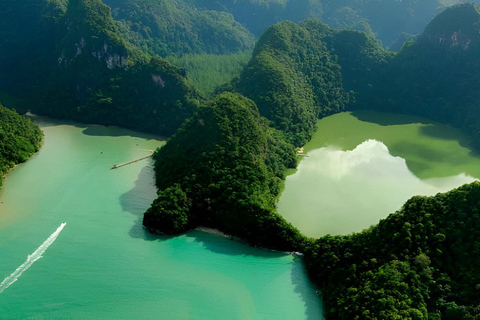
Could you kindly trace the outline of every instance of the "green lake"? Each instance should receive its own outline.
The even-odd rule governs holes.
[[[308,236],[317,237],[325,235],[348,234],[362,231],[400,208],[407,199],[414,195],[431,195],[447,191],[480,178],[480,157],[468,148],[467,138],[456,129],[421,118],[408,116],[361,111],[363,112],[337,114],[318,121],[318,129],[313,138],[304,148],[304,155],[296,172],[287,177],[284,190],[278,204],[279,213]]]
[[[110,171],[112,166],[148,155],[150,151],[165,143],[160,139],[120,128],[53,123],[48,120],[37,120],[46,134],[45,144],[37,155],[11,172],[7,177],[0,192],[0,282],[0,315],[1,319],[34,318],[154,319],[322,319],[321,300],[308,279],[301,261],[285,253],[256,249],[237,241],[200,231],[193,231],[177,237],[156,237],[145,232],[141,224],[142,214],[155,197],[155,190],[151,160],[147,159]]]

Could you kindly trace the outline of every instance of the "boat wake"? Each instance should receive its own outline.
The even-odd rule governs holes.
[[[4,279],[0,284],[0,294],[11,285],[18,280],[19,277],[27,270],[31,267],[33,263],[42,257],[42,255],[48,248],[56,239],[66,224],[64,221],[57,229],[57,230],[48,237],[32,254],[28,255],[27,260],[21,265],[9,276]]]

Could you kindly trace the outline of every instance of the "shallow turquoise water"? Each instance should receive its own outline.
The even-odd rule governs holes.
[[[108,319],[322,319],[320,300],[307,278],[301,261],[283,253],[256,249],[223,237],[195,231],[176,237],[156,237],[145,233],[141,225],[142,214],[154,198],[153,173],[149,159],[111,171],[110,166],[145,156],[148,152],[165,142],[132,131],[94,126],[52,124],[44,121],[42,126],[46,136],[45,144],[40,153],[10,173],[4,182],[0,195],[0,278],[12,284],[2,283],[0,289],[0,318],[15,318],[66,317]],[[44,249],[43,256],[26,267],[20,268],[37,249]],[[65,226],[50,244],[47,240],[64,221]]]

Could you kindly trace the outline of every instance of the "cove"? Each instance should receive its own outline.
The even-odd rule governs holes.
[[[336,235],[362,231],[400,208],[406,200],[415,195],[431,195],[447,191],[480,178],[480,157],[470,150],[467,145],[467,138],[456,129],[422,118],[362,111],[362,112],[337,114],[318,121],[318,130],[311,141],[305,147],[306,156],[300,163],[296,172],[287,177],[284,190],[278,204],[278,212],[308,236],[319,237],[327,234]]]
[[[141,224],[142,215],[155,197],[152,163],[147,159],[113,170],[112,166],[148,155],[150,151],[164,144],[162,139],[132,131],[112,127],[90,126],[37,119],[45,134],[45,144],[38,154],[11,172],[5,180],[0,195],[0,281],[6,279],[11,284],[0,293],[0,318],[47,318],[184,319],[304,319],[323,319],[321,301],[307,277],[301,260],[284,253],[257,249],[227,238],[195,230],[177,237],[159,237],[146,233]]]

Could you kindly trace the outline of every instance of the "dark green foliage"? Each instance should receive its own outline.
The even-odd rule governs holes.
[[[24,44],[24,48],[34,47],[35,49],[15,58],[15,68],[7,67],[0,77],[0,88],[15,96],[25,99],[34,112],[59,118],[66,118],[86,122],[120,126],[165,135],[173,134],[187,117],[191,116],[198,103],[198,95],[187,82],[183,71],[158,58],[151,58],[129,43],[121,36],[107,6],[99,0],[70,0],[53,8],[44,2],[43,10],[28,12],[38,20],[39,30],[35,38],[26,38],[31,45]],[[7,8],[14,12],[21,9],[19,5],[9,1]],[[13,30],[12,33],[19,36],[28,30]]]
[[[38,57],[45,55],[47,48],[52,46],[55,40],[55,33],[52,32],[55,22],[66,11],[66,0],[49,0],[21,1],[5,0],[1,2],[2,11],[0,9],[0,46],[1,50],[0,59],[0,87],[9,87],[21,79],[29,77],[35,76],[30,68],[31,65],[40,65],[46,62]],[[50,37],[44,37],[47,32]]]
[[[294,167],[296,163],[294,147],[282,140],[278,132],[269,127],[265,119],[260,116],[254,102],[237,94],[222,93],[212,101],[201,107],[155,155],[157,184],[162,204],[165,191],[177,182],[193,204],[186,217],[189,228],[202,225],[215,227],[230,234],[242,237],[251,243],[276,249],[291,250],[297,248],[304,239],[299,232],[276,213],[275,206],[280,184],[284,177],[284,172],[287,167]],[[148,229],[163,230],[155,219],[148,217],[153,213],[148,210],[143,221]]]
[[[20,163],[24,162],[32,155],[39,150],[43,137],[43,133],[31,120],[26,118],[7,108],[0,104],[0,187],[1,185],[1,177],[11,168]]]
[[[344,110],[355,101],[357,105],[367,105],[372,100],[371,96],[378,85],[378,79],[385,71],[394,54],[383,50],[376,40],[359,31],[334,30],[314,19],[309,19],[298,25],[291,22],[279,23],[269,28],[257,43],[251,60],[234,85],[237,90],[257,103],[261,114],[273,121],[275,127],[286,133],[288,140],[298,146],[303,145],[311,136],[315,129],[316,119]]]
[[[366,19],[369,24],[380,40],[387,46],[394,42],[402,32],[413,34],[418,34],[433,17],[446,7],[438,0],[426,0],[418,1],[414,0],[392,1],[387,0],[371,1],[365,0],[363,1],[346,1],[348,6],[352,8],[358,17],[356,21]],[[338,9],[341,5],[335,3]]]
[[[343,30],[335,33],[335,36],[331,38],[330,46],[335,54],[338,58],[338,63],[341,67],[343,89],[354,94],[355,102],[354,107],[362,106],[369,108],[373,93],[377,91],[377,87],[380,86],[378,79],[386,72],[386,68],[388,64],[395,55],[391,52],[385,51],[374,39],[363,33],[356,31]]]
[[[169,55],[196,54],[222,54],[233,53],[253,48],[254,37],[247,29],[234,20],[230,13],[198,9],[193,2],[164,0],[155,1],[147,0],[106,0],[103,2],[112,8],[113,15],[121,29],[127,36],[129,40],[149,53],[165,57]]]
[[[427,27],[422,35],[406,43],[400,51],[391,61],[385,71],[377,75],[377,85],[370,96],[369,107],[374,107],[378,109],[426,116],[440,122],[447,123],[461,128],[472,137],[473,143],[476,147],[480,147],[480,92],[478,88],[480,84],[480,65],[477,60],[480,53],[480,15],[477,7],[470,5],[459,5],[446,10],[437,16]]]
[[[156,227],[155,231],[170,234],[174,234],[186,231],[189,227],[188,215],[192,204],[190,200],[179,184],[174,184],[174,185],[158,192],[158,197],[144,215],[144,224]]]
[[[152,58],[149,63],[139,64],[117,73],[115,78],[111,78],[109,82],[89,95],[87,100],[76,110],[84,120],[94,119],[98,122],[110,125],[114,125],[167,135],[171,135],[178,129],[185,119],[192,115],[198,104],[198,96],[182,75],[183,71],[173,66],[160,58]]]
[[[377,225],[361,233],[348,236],[323,237],[313,242],[306,249],[305,260],[312,278],[322,289],[327,317],[334,319],[422,319],[442,317],[448,319],[474,319],[480,304],[478,289],[480,278],[478,271],[480,267],[479,251],[480,245],[480,182],[475,182],[444,194],[439,194],[433,197],[414,197],[407,202],[400,211],[391,215]]]
[[[326,38],[330,38],[335,34],[333,30],[318,22],[309,20],[305,24],[299,25],[289,22],[279,23],[269,28],[258,42],[253,53],[252,59],[243,72],[236,86],[237,90],[257,103],[261,114],[273,121],[276,128],[286,133],[289,140],[296,145],[300,146],[310,139],[315,129],[316,120],[321,117],[344,110],[349,100],[349,95],[343,91],[340,67],[337,63],[337,58],[330,50]]]

